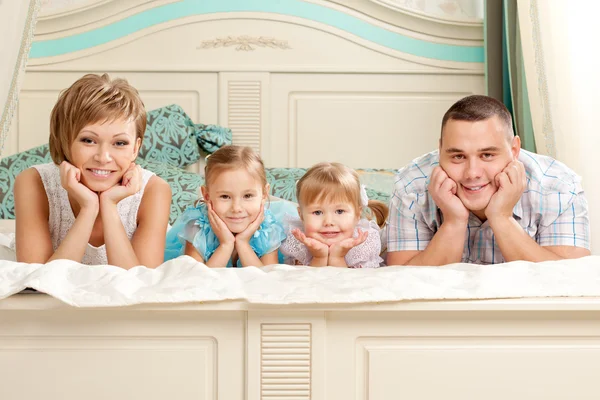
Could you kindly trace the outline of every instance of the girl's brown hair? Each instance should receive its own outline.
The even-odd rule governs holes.
[[[60,94],[59,98],[51,113],[49,143],[50,155],[55,163],[59,165],[62,161],[71,160],[70,147],[80,131],[87,125],[107,121],[113,121],[118,119],[131,120],[135,121],[136,135],[142,142],[146,128],[146,113],[144,105],[137,90],[124,79],[117,79],[111,80],[108,74],[99,75],[87,74],[78,80]]]
[[[333,163],[323,162],[315,165],[308,170],[305,174],[297,183],[297,196],[300,206],[323,202],[347,202],[353,205],[357,215],[361,216],[362,208],[360,192],[361,190],[359,177],[356,171],[340,163]],[[369,200],[367,206],[375,218],[379,226],[383,227],[388,215],[388,207],[385,203],[375,200]]]

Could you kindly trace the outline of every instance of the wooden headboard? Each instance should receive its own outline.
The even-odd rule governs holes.
[[[59,12],[42,15],[38,23],[16,117],[4,153],[14,153],[47,142],[49,113],[60,91],[87,72],[105,72],[128,79],[139,90],[148,109],[174,103],[180,104],[195,122],[228,126],[234,131],[234,143],[256,147],[269,167],[305,167],[322,160],[343,162],[353,167],[398,168],[415,157],[436,147],[442,115],[453,102],[468,94],[485,92],[483,69],[483,28],[480,21],[455,21],[438,19],[394,7],[393,3],[370,0],[309,1],[297,0],[266,1],[208,0],[198,1],[96,0]]]

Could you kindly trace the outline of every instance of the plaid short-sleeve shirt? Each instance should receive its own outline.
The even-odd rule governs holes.
[[[512,211],[514,218],[529,235],[541,246],[571,246],[589,248],[589,238],[590,234],[588,208],[579,176],[563,164],[549,157],[521,150],[519,160],[524,164],[527,178],[527,186],[521,198]],[[390,201],[390,211],[387,228],[387,251],[424,250],[442,224],[443,215],[429,194],[427,189],[430,174],[439,163],[439,155],[437,150],[413,160],[410,164],[398,171],[394,193]],[[482,223],[472,212],[469,217],[462,262],[484,264],[502,263],[504,260],[488,221]]]

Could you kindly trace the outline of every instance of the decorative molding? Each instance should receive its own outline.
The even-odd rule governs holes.
[[[97,48],[101,51],[132,39],[153,32],[193,22],[238,18],[283,21],[309,27],[321,26],[321,30],[334,31],[345,38],[369,47],[377,47],[384,51],[398,52],[423,59],[457,63],[484,63],[483,42],[478,38],[460,40],[439,36],[439,29],[433,33],[404,29],[401,23],[391,24],[333,3],[314,3],[297,0],[290,0],[283,5],[276,2],[257,0],[250,2],[239,2],[232,0],[207,0],[200,2],[189,0],[176,1],[161,0],[158,7],[151,7],[147,0],[136,0],[144,5],[134,9],[135,0],[130,0],[129,7],[125,17],[114,20],[117,3],[110,1],[98,6],[112,17],[92,20],[88,11],[84,11],[87,30],[82,27],[58,31],[59,27],[79,25],[77,13],[54,19],[48,26],[39,25],[38,29],[53,34],[38,36],[31,49],[30,58],[34,60],[55,57]],[[264,47],[280,48],[283,42],[267,40]],[[261,46],[257,43],[237,44],[242,47]]]
[[[279,40],[274,38],[261,36],[259,37],[254,37],[246,35],[240,36],[228,36],[224,38],[218,38],[214,40],[203,41],[196,49],[212,49],[222,47],[226,47],[237,46],[236,51],[254,51],[256,46],[265,48],[266,47],[276,49],[281,49],[285,50],[291,48],[287,41],[283,40]]]

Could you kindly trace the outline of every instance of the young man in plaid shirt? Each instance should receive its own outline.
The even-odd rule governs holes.
[[[460,262],[489,264],[520,260],[536,262],[590,256],[588,208],[579,176],[563,164],[551,158],[520,149],[520,138],[514,135],[510,113],[502,103],[488,96],[474,95],[459,100],[443,116],[439,149],[414,160],[398,172],[394,194],[391,199],[387,233],[387,265],[442,265]]]

